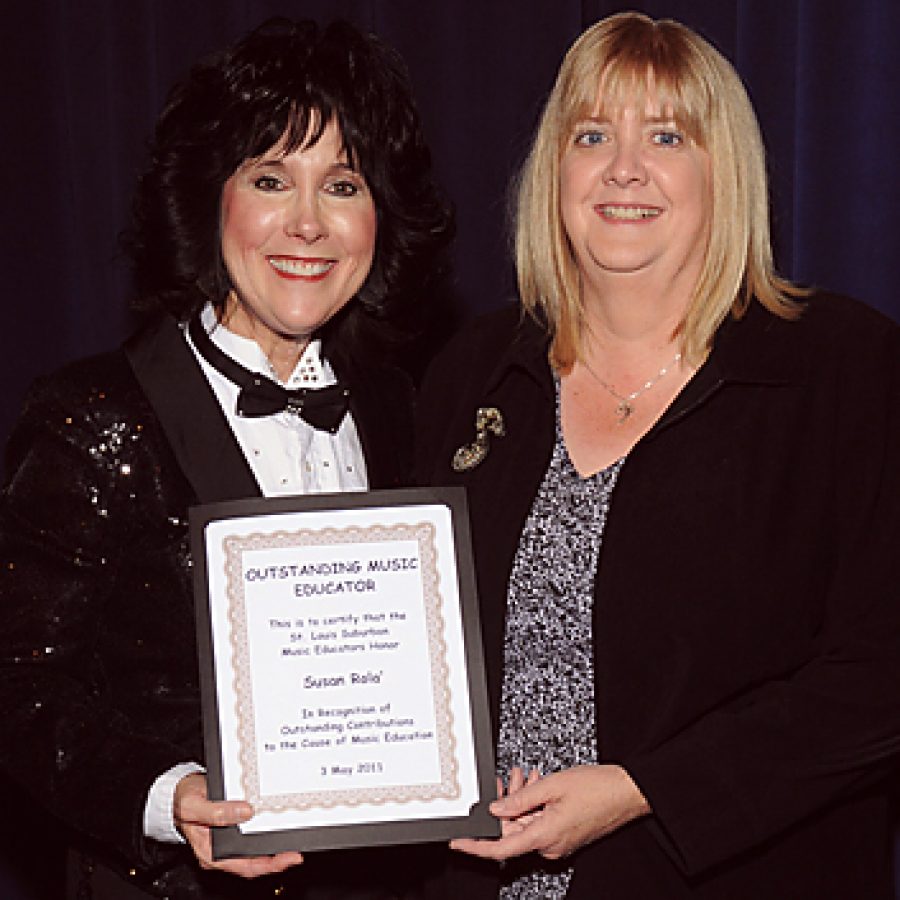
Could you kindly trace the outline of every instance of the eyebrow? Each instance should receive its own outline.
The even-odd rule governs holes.
[[[251,169],[270,166],[284,167],[283,157],[273,156],[262,156],[245,160],[241,167],[244,169]]]
[[[264,156],[256,159],[247,160],[242,167],[249,170],[266,167],[276,167],[281,169],[285,169],[284,156]],[[348,161],[338,159],[328,165],[328,171],[347,171],[355,174],[359,174],[359,170],[353,167],[353,165]]]

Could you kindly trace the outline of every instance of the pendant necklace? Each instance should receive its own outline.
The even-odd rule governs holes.
[[[579,360],[592,377],[612,396],[618,401],[615,411],[616,416],[618,417],[617,424],[622,424],[634,413],[634,401],[642,394],[659,382],[682,358],[680,350],[669,363],[658,371],[658,373],[636,390],[626,395],[622,395],[609,384],[597,375],[585,360]]]

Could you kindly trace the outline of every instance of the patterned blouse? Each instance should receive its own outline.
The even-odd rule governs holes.
[[[557,378],[556,437],[551,461],[535,498],[520,539],[509,582],[504,645],[504,668],[497,761],[497,775],[505,780],[515,764],[527,771],[537,768],[542,775],[573,766],[598,762],[595,723],[592,623],[594,584],[602,536],[613,490],[624,459],[584,479],[573,466],[563,439]],[[566,896],[573,872],[572,866],[531,857],[511,862],[505,868],[500,900],[560,900]]]

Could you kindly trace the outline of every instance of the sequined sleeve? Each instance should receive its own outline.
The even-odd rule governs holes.
[[[186,607],[185,613],[169,614],[169,628],[183,631],[189,615],[183,497],[174,497],[184,486],[163,489],[161,474],[169,466],[154,422],[123,358],[115,353],[40,383],[32,390],[8,448],[6,485],[0,498],[0,704],[5,720],[0,733],[0,765],[64,823],[115,850],[127,866],[151,862],[138,828],[146,791],[153,778],[184,755],[177,736],[195,731],[196,713],[191,626],[162,649],[150,634],[172,602]],[[156,707],[171,700],[167,725],[158,727]],[[171,660],[187,653],[183,669]],[[165,665],[166,676],[149,679]]]

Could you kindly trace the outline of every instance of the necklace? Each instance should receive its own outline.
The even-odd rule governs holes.
[[[612,396],[619,402],[614,411],[618,418],[617,424],[622,424],[634,413],[634,401],[642,394],[659,382],[681,359],[683,353],[679,351],[671,361],[658,371],[655,375],[636,390],[626,395],[622,395],[608,383],[599,377],[585,360],[579,360],[592,377]]]

